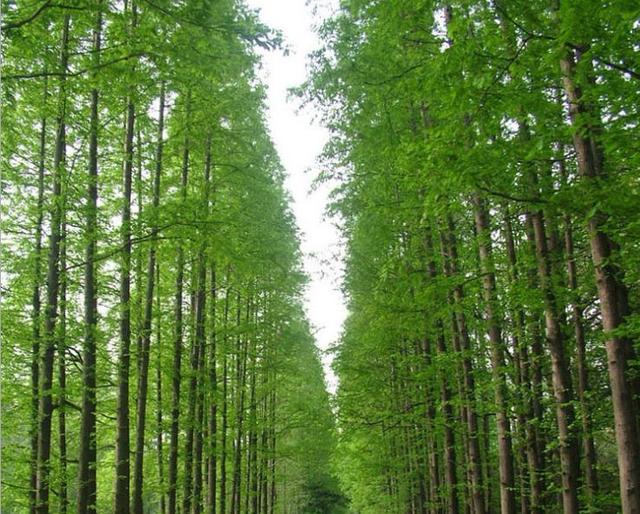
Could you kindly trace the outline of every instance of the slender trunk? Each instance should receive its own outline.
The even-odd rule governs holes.
[[[97,303],[96,264],[95,260],[97,235],[98,163],[98,112],[99,92],[95,87],[91,94],[88,184],[87,194],[85,268],[84,284],[85,292],[84,302],[85,332],[83,351],[83,388],[78,475],[78,514],[86,514],[96,511],[97,488],[96,479],[96,349]],[[102,12],[98,11],[93,36],[94,65],[99,64],[99,56],[101,44]],[[98,9],[102,8],[99,2]]]
[[[38,438],[36,492],[36,513],[41,514],[48,514],[49,510],[51,431],[53,407],[52,388],[54,360],[56,344],[56,325],[58,310],[58,299],[60,280],[59,266],[62,210],[62,184],[65,161],[66,131],[66,80],[63,74],[60,81],[56,136],[53,170],[53,187],[47,271],[47,287],[44,335],[40,369],[38,415]],[[60,61],[60,70],[65,74],[67,70],[70,16],[65,14],[63,22]]]
[[[195,290],[192,297],[192,310],[195,320],[195,333],[192,340],[188,397],[188,423],[186,427],[186,436],[184,454],[184,471],[183,513],[189,513],[192,509],[195,489],[194,472],[195,467],[194,452],[194,445],[198,428],[197,412],[198,408],[198,388],[200,384],[200,364],[201,346],[205,343],[202,339],[204,335],[204,296],[205,286],[204,281],[206,277],[204,265],[199,263],[195,279]]]
[[[226,514],[226,483],[227,474],[226,470],[227,450],[228,407],[228,329],[229,307],[231,290],[230,289],[230,268],[228,268],[226,276],[226,288],[224,308],[223,329],[224,338],[223,341],[223,360],[222,399],[222,416],[221,439],[220,474],[220,514]]]
[[[231,514],[239,514],[240,510],[242,478],[241,470],[242,460],[242,446],[244,435],[244,412],[246,377],[246,373],[248,336],[246,333],[243,337],[238,335],[236,342],[236,348],[237,352],[236,359],[236,433],[234,445],[234,458],[232,483]],[[241,302],[240,293],[238,292],[236,298],[237,303],[236,320],[236,326],[239,331],[241,324]],[[248,318],[250,309],[250,298],[247,299],[246,314]]]
[[[592,432],[591,407],[587,398],[589,387],[586,352],[586,347],[583,318],[581,303],[579,298],[577,272],[574,251],[572,227],[570,218],[567,214],[565,218],[565,246],[568,281],[572,294],[571,310],[576,344],[576,363],[578,379],[578,397],[581,409],[582,433],[582,443],[584,459],[585,483],[588,498],[592,502],[595,495],[598,491],[598,484],[596,468],[597,457]]]
[[[156,263],[156,307],[158,314],[156,318],[156,338],[158,351],[157,355],[156,376],[156,401],[157,405],[156,414],[156,439],[158,463],[158,474],[160,489],[160,509],[162,514],[166,514],[166,496],[164,466],[164,441],[163,402],[162,386],[163,368],[162,324],[161,307],[160,282],[160,264]]]
[[[268,503],[267,486],[268,482],[267,478],[268,454],[269,450],[268,445],[268,395],[264,393],[262,404],[262,415],[260,443],[260,469],[259,480],[260,484],[259,489],[259,514],[267,514]],[[269,390],[269,373],[267,368],[264,372],[263,389],[265,392]]]
[[[208,480],[208,514],[216,514],[217,468],[217,410],[218,403],[217,395],[218,391],[217,380],[216,316],[216,308],[217,290],[215,265],[212,265],[210,273],[210,281],[211,285],[210,296],[210,313],[211,325],[209,355],[209,380],[210,394],[209,419]]]
[[[131,257],[132,249],[131,226],[131,209],[135,114],[135,108],[134,99],[132,95],[127,98],[123,175],[123,199],[121,228],[122,248],[120,278],[120,344],[118,360],[117,436],[116,449],[115,514],[129,514],[130,510],[130,415],[129,396],[130,364],[131,330]],[[132,0],[131,8],[132,16],[131,31],[135,30],[137,10]]]
[[[196,401],[196,415],[193,480],[193,514],[200,514],[202,509],[202,489],[203,435],[205,411],[205,350],[207,342],[206,337],[206,288],[207,266],[206,252],[207,244],[207,233],[200,233],[201,243],[197,260],[198,275],[197,279],[195,333],[196,345],[198,349]],[[209,210],[210,182],[211,168],[211,132],[207,137],[207,142],[204,171],[204,183],[202,204],[203,219],[208,220]]]
[[[425,387],[423,395],[426,403],[426,425],[424,431],[427,476],[428,478],[427,498],[425,504],[429,513],[435,513],[440,505],[439,496],[440,483],[439,470],[439,464],[436,440],[434,429],[436,425],[436,407],[434,399],[435,394],[432,388]],[[422,351],[427,369],[434,366],[430,341],[428,337],[425,337],[422,347]],[[449,393],[446,378],[443,374],[439,374],[438,381],[441,397],[443,407],[448,404],[444,402],[448,397]],[[444,337],[444,332],[442,321],[438,319],[436,323],[437,338]],[[429,259],[429,277],[436,276],[435,263]],[[449,419],[445,416],[445,431],[450,424],[446,420]],[[430,268],[433,262],[434,269]],[[438,355],[440,352],[440,348],[438,348]]]
[[[121,231],[122,235],[122,247],[120,285],[120,344],[118,360],[118,386],[117,419],[115,507],[115,514],[129,514],[130,450],[129,407],[130,355],[131,337],[131,310],[130,306],[131,288],[131,274],[130,270],[131,256],[131,166],[133,139],[133,128],[135,113],[133,101],[129,101],[127,108],[127,124],[125,146],[125,159],[123,179],[123,203]]]
[[[179,244],[176,270],[175,305],[175,332],[173,356],[172,398],[170,451],[168,475],[168,514],[177,514],[177,509],[178,448],[179,444],[179,425],[182,353],[183,339],[183,305],[184,267],[185,263],[184,248]],[[186,130],[183,149],[181,179],[181,188],[182,202],[186,201],[190,153],[189,130]],[[185,124],[188,128],[190,117],[190,94],[187,92],[187,111]]]
[[[257,371],[256,367],[257,351],[257,344],[254,337],[251,347],[251,355],[250,400],[249,431],[248,478],[247,489],[248,493],[247,498],[248,505],[250,504],[252,510],[246,509],[246,513],[258,514],[257,467],[257,424],[256,385],[256,377]]]
[[[36,506],[36,485],[38,454],[38,414],[39,392],[39,367],[41,336],[41,291],[42,269],[42,249],[44,206],[44,194],[45,184],[44,177],[46,162],[46,143],[47,117],[42,116],[39,143],[38,186],[37,211],[35,237],[34,280],[32,298],[32,349],[31,372],[32,402],[31,409],[31,443],[30,466],[30,494],[29,498],[30,514],[34,514]],[[46,108],[48,93],[48,82],[45,78],[43,100],[43,107]]]
[[[184,264],[184,255],[181,248],[179,249],[175,293],[175,332],[173,352],[172,394],[171,425],[168,477],[168,514],[177,514],[177,500],[176,496],[177,490],[178,458],[180,401],[183,330],[183,312],[182,308],[183,296]]]
[[[185,513],[190,513],[192,505],[193,491],[193,450],[195,423],[196,393],[197,382],[198,346],[193,329],[191,335],[191,342],[189,366],[189,376],[187,400],[187,417],[185,423],[185,437],[183,457],[184,466],[183,485],[183,502],[182,511]],[[196,291],[192,288],[197,286],[197,277],[195,276],[195,268],[192,260],[191,271],[191,324],[192,330],[194,326],[196,307]]]
[[[459,508],[457,490],[458,483],[457,475],[456,448],[454,430],[454,418],[452,408],[452,402],[451,393],[444,376],[440,380],[440,391],[442,414],[444,421],[444,439],[443,443],[444,447],[444,473],[447,497],[447,503],[451,514],[459,513]],[[437,347],[439,355],[445,355],[447,351],[443,334],[441,330],[437,337]]]
[[[507,410],[507,391],[504,367],[504,350],[500,323],[496,314],[497,306],[496,282],[491,245],[491,230],[488,211],[483,200],[478,194],[474,194],[472,198],[474,209],[475,224],[478,237],[478,248],[482,277],[485,317],[491,350],[492,372],[494,384],[494,395],[496,407],[496,420],[498,440],[499,471],[500,481],[500,502],[502,514],[516,514],[514,469],[510,422]]]
[[[630,377],[631,363],[637,358],[631,340],[613,333],[623,325],[625,316],[629,314],[628,291],[624,282],[623,272],[612,257],[615,245],[606,231],[607,215],[597,210],[588,220],[588,233],[598,292],[603,327],[606,335],[606,350],[614,416],[621,498],[623,514],[640,514],[640,433],[634,396],[638,393],[637,386]],[[606,178],[603,149],[596,138],[599,122],[599,115],[584,99],[581,85],[577,84],[573,51],[567,50],[560,62],[565,92],[569,101],[569,113],[574,127],[573,142],[577,157],[578,170],[583,180],[594,189]],[[578,50],[576,58],[588,59]]]
[[[208,436],[207,465],[208,472],[207,481],[207,511],[211,514],[215,514],[216,506],[216,500],[217,460],[216,456],[217,448],[216,442],[217,432],[217,402],[216,337],[216,280],[215,265],[213,264],[210,270],[210,336],[208,358],[208,385],[210,392]],[[211,152],[212,136],[209,132],[205,164],[205,170],[204,207],[207,219],[209,215],[211,184],[212,156]],[[206,275],[206,263],[203,246],[200,254],[203,275]],[[205,291],[203,282],[202,298],[202,317],[204,318]],[[201,339],[205,339],[204,331],[205,327],[203,318]],[[205,408],[203,396],[201,409]],[[203,387],[205,371],[203,367]]]
[[[556,413],[559,441],[559,454],[562,471],[562,493],[563,509],[565,514],[577,514],[579,510],[578,495],[579,460],[574,427],[573,394],[570,374],[564,348],[564,340],[558,314],[558,306],[552,282],[552,275],[543,215],[540,210],[530,214],[534,232],[539,279],[544,299],[545,329],[546,337],[551,357],[552,381],[556,405]]]
[[[193,495],[193,514],[201,514],[202,510],[202,496],[203,476],[202,472],[203,456],[203,445],[204,441],[203,436],[205,404],[204,403],[204,391],[205,387],[204,380],[204,360],[206,340],[204,333],[204,314],[203,319],[202,339],[198,346],[199,355],[198,360],[198,382],[196,404],[196,409],[194,443]],[[206,277],[206,273],[202,275]]]
[[[277,394],[277,387],[275,379],[275,372],[274,370],[273,390],[270,396],[270,463],[269,467],[270,473],[269,514],[274,514],[275,512],[277,496],[276,483],[276,446],[277,442],[276,429],[276,416]]]
[[[158,140],[156,154],[156,164],[154,176],[152,205],[153,211],[151,233],[151,245],[148,256],[147,279],[140,351],[138,359],[137,409],[136,414],[136,438],[133,489],[131,504],[131,511],[135,514],[143,514],[143,497],[144,447],[148,385],[148,376],[150,345],[152,326],[158,230],[157,216],[160,200],[160,185],[162,169],[164,121],[165,97],[165,86],[164,81],[161,85],[160,96],[158,132]]]
[[[455,439],[453,431],[453,414],[451,400],[451,393],[445,372],[440,372],[438,378],[440,391],[441,407],[444,420],[444,469],[445,481],[448,493],[448,502],[452,510],[457,510],[457,498],[455,492],[457,482],[456,471],[455,446]],[[427,256],[427,270],[429,279],[435,281],[437,277],[437,270],[435,260],[435,252],[431,233],[429,231],[424,238],[425,249]],[[431,494],[433,504],[438,505],[436,492],[439,488],[439,482],[436,453],[432,450],[433,454],[430,458]],[[447,354],[443,323],[441,319],[436,319],[436,348],[438,356],[443,356]]]
[[[66,202],[63,202],[63,215],[61,227],[60,266],[61,271],[60,284],[60,309],[58,333],[57,337],[58,341],[58,419],[59,425],[58,444],[59,475],[58,486],[59,514],[66,514],[68,506],[67,443],[66,408],[67,401],[66,368],[66,338],[67,316],[67,297],[68,285],[66,272],[67,262],[67,237]],[[62,194],[64,198],[67,188],[66,184]]]
[[[467,433],[472,508],[475,514],[485,514],[486,510],[484,502],[482,479],[482,464],[478,433],[478,421],[475,404],[473,397],[475,389],[475,381],[473,375],[473,365],[470,357],[471,349],[471,344],[464,311],[463,312],[464,292],[461,283],[454,286],[453,295],[454,314],[452,318],[453,336],[456,351],[462,355],[462,388],[464,415],[467,426]],[[458,255],[453,220],[448,216],[447,226],[445,230],[440,233],[444,272],[447,277],[456,277],[458,273]]]
[[[594,440],[592,433],[592,419],[591,406],[587,397],[589,389],[585,336],[583,316],[583,310],[578,289],[578,276],[574,250],[572,221],[570,215],[564,214],[564,237],[567,272],[567,281],[572,293],[571,307],[572,319],[576,344],[576,363],[578,378],[578,396],[581,407],[582,433],[582,443],[584,459],[585,483],[588,501],[592,507],[594,498],[598,491],[598,480],[596,467],[597,457]],[[566,171],[563,159],[560,163],[560,172],[562,179],[566,180]],[[560,150],[564,150],[563,145]]]
[[[516,381],[519,391],[519,423],[524,432],[526,458],[528,471],[529,499],[528,511],[534,514],[541,513],[541,503],[543,491],[541,478],[542,473],[537,430],[535,426],[535,416],[531,398],[532,394],[530,366],[530,358],[525,338],[526,325],[525,314],[522,307],[515,308],[513,316],[515,325],[514,348],[514,355],[518,355],[517,364],[517,376]],[[513,231],[509,213],[505,211],[504,234],[511,279],[513,286],[517,286],[519,280]]]

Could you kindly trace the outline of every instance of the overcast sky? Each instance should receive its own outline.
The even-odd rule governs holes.
[[[305,0],[246,0],[249,6],[259,9],[262,21],[271,27],[281,30],[290,53],[286,57],[280,52],[270,52],[263,55],[262,77],[268,87],[268,118],[271,135],[288,175],[286,185],[294,201],[292,208],[303,237],[301,242],[304,256],[304,267],[312,280],[305,296],[307,314],[315,330],[316,343],[320,350],[325,350],[338,338],[346,313],[344,299],[339,290],[340,271],[341,267],[340,258],[339,232],[324,215],[330,186],[323,186],[311,193],[312,182],[319,172],[316,160],[328,138],[328,131],[312,121],[312,113],[307,111],[299,112],[297,99],[287,100],[287,89],[302,83],[306,76],[306,56],[320,45],[312,26],[319,21]],[[329,391],[335,391],[336,380],[330,368],[330,357],[324,354],[323,361]],[[330,13],[337,0],[322,0],[322,15]]]

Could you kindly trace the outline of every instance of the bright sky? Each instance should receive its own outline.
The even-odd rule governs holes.
[[[263,53],[263,79],[268,87],[268,120],[272,138],[288,174],[286,185],[294,201],[292,208],[303,236],[302,243],[305,270],[309,274],[311,282],[305,296],[307,314],[315,330],[316,343],[320,350],[325,351],[339,336],[346,313],[344,298],[339,290],[341,263],[340,233],[324,215],[331,186],[325,185],[311,192],[312,183],[319,171],[317,158],[328,138],[328,131],[312,121],[312,112],[297,110],[297,99],[287,100],[287,89],[302,83],[306,77],[306,56],[321,44],[313,30],[313,24],[318,21],[312,12],[312,7],[304,0],[247,0],[248,6],[260,9],[261,20],[271,27],[281,30],[290,54],[286,56],[279,52]],[[330,368],[330,356],[323,353],[323,362],[327,384],[330,391],[335,393],[336,379]],[[337,0],[323,0],[320,12],[325,16],[337,4]],[[322,3],[316,0],[314,6]]]

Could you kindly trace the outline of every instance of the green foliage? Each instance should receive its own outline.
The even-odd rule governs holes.
[[[66,301],[57,308],[53,397],[50,511],[76,509],[79,444],[95,436],[81,430],[84,361],[86,244],[97,243],[97,417],[96,434],[97,512],[108,512],[114,505],[116,418],[121,317],[124,308],[131,308],[130,424],[132,452],[135,442],[137,387],[142,375],[145,305],[153,301],[142,492],[145,512],[159,512],[167,503],[174,379],[180,379],[177,489],[179,505],[188,495],[203,508],[208,499],[206,491],[210,459],[217,468],[217,491],[225,470],[227,505],[238,482],[238,512],[256,512],[252,505],[257,500],[261,512],[333,512],[342,499],[328,459],[334,444],[334,427],[318,355],[302,307],[303,274],[297,231],[284,186],[284,173],[266,127],[264,86],[257,80],[258,48],[279,49],[282,39],[240,1],[135,2],[129,1],[53,2],[3,2],[2,142],[3,324],[2,366],[3,512],[27,512],[30,503],[31,435],[36,428],[32,403],[43,397],[43,390],[32,390],[31,366],[44,363],[48,244],[56,202],[64,214],[62,258],[53,267],[66,286]],[[122,236],[124,142],[128,102],[134,106],[130,303],[125,305],[120,295],[123,247]],[[86,231],[91,97],[94,88],[98,91],[98,210],[96,233]],[[55,141],[62,123],[66,132],[60,196],[53,194]],[[183,311],[181,368],[174,369],[177,307]],[[198,335],[196,295],[202,289],[206,301],[205,336]],[[64,17],[70,16],[67,69],[60,69]],[[93,51],[92,39],[98,13],[102,18],[101,51]],[[164,127],[159,139],[160,88],[166,88]],[[157,280],[152,283],[146,265],[155,251]],[[154,206],[154,173],[160,169],[159,206]],[[217,432],[209,433],[211,406],[216,405]],[[180,306],[174,303],[179,279],[184,290]],[[200,483],[184,483],[200,467]],[[42,204],[38,203],[40,176],[43,181]],[[61,437],[66,435],[66,455],[62,454]],[[228,426],[222,432],[223,406]],[[199,275],[200,266],[206,267],[204,282]]]
[[[541,510],[558,513],[560,480],[555,403],[544,319],[551,311],[543,288],[531,221],[538,212],[546,228],[550,277],[572,382],[576,439],[595,440],[599,488],[589,491],[582,457],[580,502],[585,512],[618,512],[620,498],[616,476],[614,426],[598,298],[587,223],[596,216],[615,245],[609,259],[629,291],[631,313],[617,334],[637,343],[638,266],[637,109],[638,82],[631,38],[638,32],[638,8],[621,3],[604,7],[596,2],[560,2],[557,11],[549,3],[512,1],[494,3],[410,1],[368,2],[348,0],[318,30],[325,45],[311,56],[311,78],[297,90],[303,102],[317,109],[333,134],[323,153],[325,168],[319,180],[338,181],[330,211],[341,224],[348,245],[344,283],[350,314],[336,350],[335,366],[340,382],[337,398],[339,450],[336,456],[340,479],[356,513],[452,512],[450,489],[454,486],[460,505],[471,504],[468,410],[478,416],[483,492],[488,512],[499,512],[498,441],[495,391],[502,376],[506,387],[506,414],[511,425],[516,501],[531,502],[533,471],[542,476]],[[594,181],[582,177],[573,145],[575,135],[587,136],[603,151],[605,171]],[[569,52],[579,59],[572,79],[582,89],[583,113],[571,122],[560,61]],[[491,319],[487,313],[483,266],[478,251],[483,243],[491,248],[490,272],[496,283]],[[497,319],[504,360],[495,365],[487,329]],[[532,433],[542,445],[543,468],[531,471],[527,459]],[[456,484],[446,484],[446,434],[453,436]],[[491,233],[478,234],[474,194],[485,203]],[[585,329],[586,356],[579,357],[575,332],[577,323]],[[470,340],[470,348],[460,347],[462,314]],[[465,362],[470,366],[474,390],[464,391]],[[576,287],[569,285],[568,261],[576,262]],[[589,384],[579,385],[579,366],[585,367]],[[573,239],[571,254],[564,244],[569,233]],[[574,304],[581,319],[572,318]],[[506,238],[514,239],[512,254]]]

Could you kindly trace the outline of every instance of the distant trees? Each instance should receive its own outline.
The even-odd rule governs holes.
[[[634,52],[639,32],[637,8],[621,4],[604,6],[589,0],[565,2],[401,2],[342,2],[340,10],[319,29],[325,46],[312,57],[312,75],[301,92],[306,101],[321,108],[334,137],[325,150],[326,176],[340,178],[332,209],[342,222],[348,245],[345,285],[351,310],[337,354],[340,443],[337,455],[344,485],[357,512],[458,513],[519,512],[639,512],[638,352],[640,298],[638,294],[639,195],[637,102],[640,92]]]

